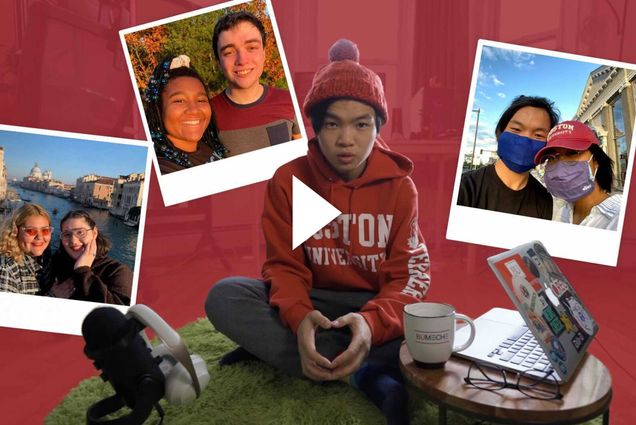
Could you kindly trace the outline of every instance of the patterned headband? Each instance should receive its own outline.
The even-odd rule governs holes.
[[[169,71],[176,68],[185,67],[190,68],[190,58],[186,55],[180,55],[176,57],[167,59],[158,64],[154,71],[144,92],[144,100],[149,103],[157,103],[162,89],[167,83],[170,78],[170,74]]]

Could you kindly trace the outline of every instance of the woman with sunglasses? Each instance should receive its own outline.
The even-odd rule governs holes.
[[[4,221],[0,227],[0,291],[23,294],[43,294],[42,288],[49,287],[50,267],[50,252],[49,247],[52,231],[50,215],[40,205],[27,203],[15,210],[10,218]],[[46,291],[47,295],[67,298],[72,294],[72,285],[57,284]]]
[[[535,157],[535,164],[544,164],[544,179],[547,189],[554,196],[553,220],[604,229],[616,230],[620,213],[622,201],[622,193],[612,193],[613,175],[613,162],[600,146],[599,140],[590,128],[578,121],[565,121],[555,126],[549,133],[546,146],[539,151]]]
[[[53,261],[53,270],[57,284],[66,283],[72,284],[74,291],[71,297],[72,299],[114,304],[129,305],[132,285],[133,273],[129,267],[107,256],[112,244],[98,229],[95,222],[85,210],[72,210],[61,219],[61,246],[55,254]]]

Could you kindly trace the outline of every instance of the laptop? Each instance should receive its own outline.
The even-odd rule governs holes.
[[[538,376],[545,376],[551,372],[558,382],[566,382],[574,373],[592,340],[598,331],[598,325],[586,308],[570,283],[555,263],[541,242],[533,241],[488,258],[488,263],[518,311],[494,308],[475,320],[476,334],[474,341],[469,348],[454,355],[517,372],[523,372]],[[465,327],[457,331],[457,340],[462,341],[469,336],[469,328]]]

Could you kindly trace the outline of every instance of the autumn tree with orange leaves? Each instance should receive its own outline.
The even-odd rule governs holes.
[[[145,89],[148,81],[152,73],[158,62],[158,57],[161,50],[166,41],[166,30],[164,25],[125,35],[125,37],[135,75],[137,86],[141,89]]]

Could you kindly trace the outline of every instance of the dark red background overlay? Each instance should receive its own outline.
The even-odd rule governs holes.
[[[502,1],[331,0],[311,1],[273,0],[275,11],[289,65],[301,101],[316,69],[325,62],[328,45],[343,36],[358,42],[362,62],[381,73],[385,81],[392,119],[382,131],[392,148],[410,156],[415,164],[414,179],[419,191],[420,224],[430,249],[433,281],[428,299],[452,303],[461,312],[476,316],[495,306],[513,307],[484,261],[500,249],[447,241],[445,235],[477,40],[483,38],[632,63],[636,63],[636,28],[626,24],[636,21],[636,3],[625,0],[585,1],[564,0]],[[109,1],[3,1],[0,11],[0,123],[93,134],[143,139],[143,133],[117,30],[206,6],[215,2],[163,0]],[[150,193],[137,301],[151,306],[176,328],[204,315],[203,302],[211,283],[233,273],[257,277],[264,255],[264,245],[259,223],[265,186],[261,183],[165,209],[154,173],[149,179]],[[636,320],[627,317],[635,304],[636,210],[633,189],[628,202],[619,262],[616,268],[559,259],[558,263],[600,324],[600,334],[589,350],[609,366],[613,381],[612,423],[628,425],[636,418],[636,340]],[[0,415],[4,424],[39,423],[78,381],[97,373],[83,354],[82,337],[0,328]],[[395,124],[399,122],[417,122],[417,126]]]

